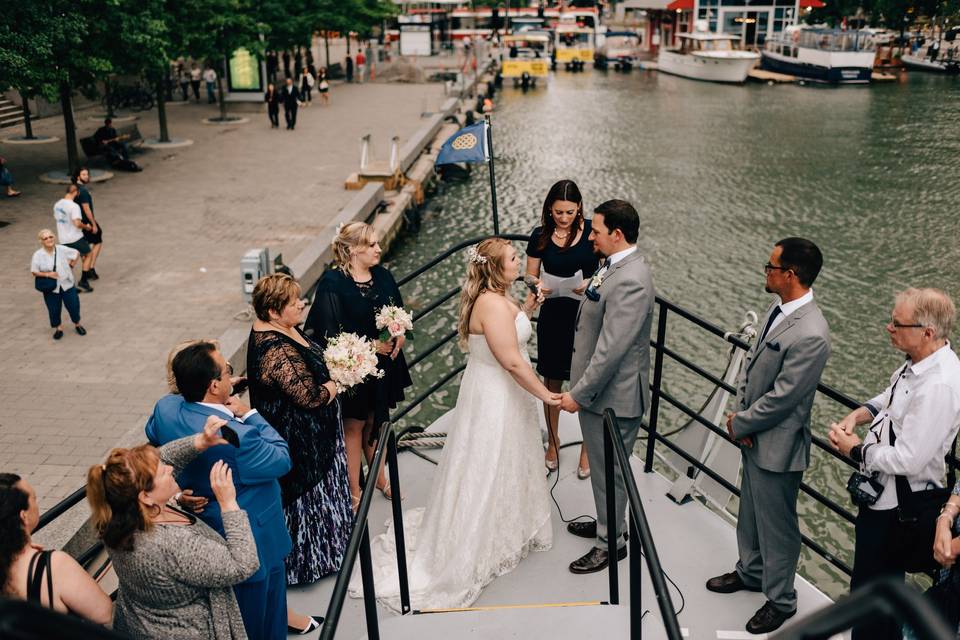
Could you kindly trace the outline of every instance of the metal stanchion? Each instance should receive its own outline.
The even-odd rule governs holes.
[[[616,507],[615,461],[610,431],[603,423],[604,445],[604,464],[606,495],[607,529],[608,573],[610,594],[609,601],[611,605],[619,604],[619,591],[617,557],[618,527]]]
[[[406,558],[399,474],[398,461],[397,439],[393,428],[388,428],[387,458],[391,496],[398,567],[398,575],[400,587],[401,613],[406,614],[411,611],[408,576]]]

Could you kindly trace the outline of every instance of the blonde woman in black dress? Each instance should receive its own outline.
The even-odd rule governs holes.
[[[532,231],[527,247],[526,273],[540,280],[544,272],[560,277],[572,277],[581,271],[585,281],[575,292],[582,293],[599,262],[588,238],[592,225],[583,215],[582,195],[576,184],[570,180],[561,180],[551,187],[543,204],[541,224]],[[536,370],[543,378],[545,386],[552,392],[560,392],[564,381],[569,381],[576,316],[580,300],[569,297],[549,297],[550,288],[541,288],[547,298],[541,307],[536,329],[538,357]],[[544,412],[549,432],[549,440],[545,458],[545,466],[550,472],[558,469],[558,434],[559,408],[545,404]],[[581,445],[578,475],[580,479],[589,478],[590,469],[585,446]]]

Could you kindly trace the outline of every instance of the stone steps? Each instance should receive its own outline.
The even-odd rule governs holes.
[[[23,112],[22,108],[0,94],[0,128],[11,127],[21,124],[24,120]]]

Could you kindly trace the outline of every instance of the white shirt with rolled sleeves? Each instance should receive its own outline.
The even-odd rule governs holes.
[[[922,490],[930,486],[943,487],[945,471],[945,458],[960,428],[960,360],[948,343],[916,364],[909,361],[896,370],[887,389],[864,405],[874,417],[874,422],[882,416],[881,428],[870,431],[864,439],[863,456],[863,468],[866,473],[880,472],[879,480],[885,485],[881,496],[871,508],[875,510],[887,510],[898,506],[894,475],[902,475],[907,478],[913,491]],[[892,428],[896,437],[894,446],[890,445],[888,429]],[[896,385],[892,402],[889,396],[902,370],[903,376]]]
[[[73,271],[69,263],[80,255],[76,249],[56,244],[56,271],[58,275],[58,287],[55,292],[67,291],[75,285]],[[34,254],[31,261],[31,272],[49,272],[54,270],[55,259],[53,253],[47,253],[46,249],[40,248]]]
[[[58,244],[70,244],[84,237],[82,230],[75,225],[74,220],[82,220],[82,214],[80,206],[74,201],[62,197],[54,206],[53,213],[57,226]]]

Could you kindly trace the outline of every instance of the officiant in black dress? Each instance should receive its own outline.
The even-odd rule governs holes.
[[[576,184],[570,180],[561,180],[551,187],[543,204],[541,224],[532,231],[527,247],[526,273],[539,279],[547,297],[540,310],[537,325],[537,372],[543,377],[545,386],[552,392],[560,392],[563,382],[569,380],[577,310],[581,299],[572,297],[550,297],[549,286],[543,283],[544,273],[561,278],[570,278],[580,273],[585,280],[576,287],[576,292],[581,293],[586,287],[586,280],[592,276],[599,262],[589,239],[592,224],[583,215],[582,195]],[[550,436],[544,463],[548,470],[555,471],[558,467],[558,432],[559,408],[545,405],[544,412]],[[586,450],[582,445],[577,477],[584,479],[589,477],[590,471]]]
[[[353,222],[342,226],[333,242],[336,267],[325,272],[321,278],[305,326],[306,333],[324,348],[328,338],[343,332],[351,332],[378,342],[378,368],[385,372],[382,378],[372,378],[347,390],[340,396],[343,418],[351,492],[355,499],[360,496],[359,474],[362,454],[372,463],[378,431],[399,401],[404,399],[404,389],[413,385],[402,350],[404,336],[380,342],[375,320],[377,312],[384,306],[403,306],[403,301],[397,284],[390,271],[378,264],[382,253],[375,230],[364,222]],[[376,486],[389,498],[390,490],[381,467]]]

